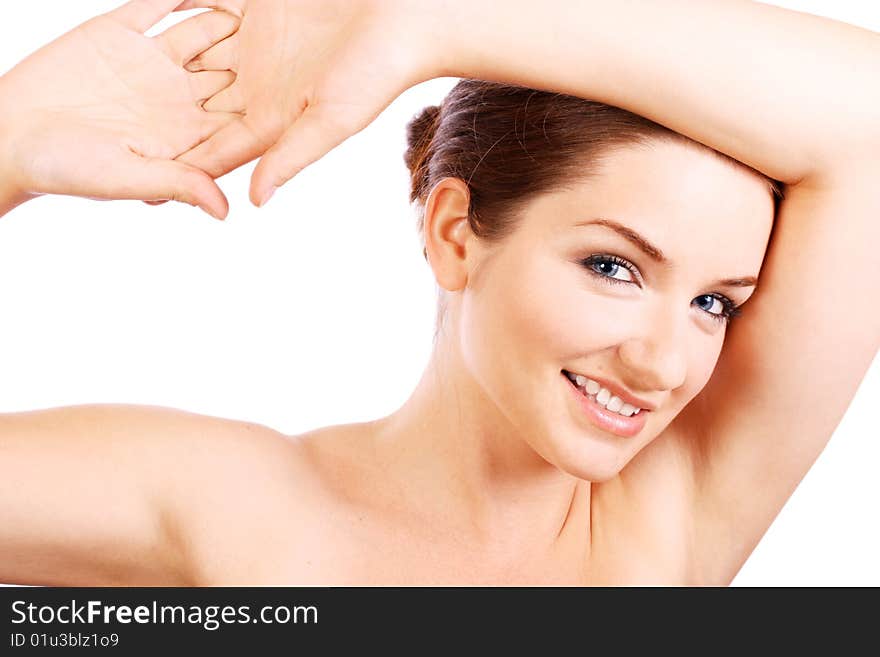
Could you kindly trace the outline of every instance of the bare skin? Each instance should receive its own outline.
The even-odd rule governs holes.
[[[639,5],[655,15],[632,26],[623,3],[578,3],[585,16],[558,23],[546,6],[531,16],[528,3],[509,14],[513,23],[491,35],[490,8],[449,2],[430,24],[444,50],[443,73],[536,85],[537,70],[545,87],[613,103],[648,116],[786,183],[786,196],[774,226],[770,199],[755,176],[696,149],[669,144],[620,152],[598,181],[534,200],[517,231],[497,250],[480,243],[466,228],[467,187],[457,178],[438,183],[425,207],[426,247],[433,272],[446,297],[448,318],[423,379],[406,404],[388,418],[289,437],[257,425],[156,408],[91,406],[0,416],[0,582],[43,584],[728,584],[829,440],[879,346],[880,310],[870,303],[880,285],[878,163],[877,91],[861,63],[880,59],[876,34],[749,3]],[[602,375],[652,403],[644,431],[629,440],[605,434],[582,418],[560,378],[561,367]],[[295,132],[255,171],[254,200],[349,135],[331,134],[310,153],[297,152]],[[216,174],[261,150],[243,140],[254,131],[235,124],[181,159]],[[676,267],[652,265],[623,240],[572,226],[578,219],[612,211],[662,247]],[[745,312],[725,328],[691,303],[717,279],[735,275],[759,277],[758,288],[724,290]],[[637,264],[643,286],[609,286],[574,266],[575,254],[616,252]],[[768,27],[750,46],[762,52],[762,76],[752,75],[730,50],[713,47],[720,35],[757,23]],[[815,68],[800,80],[779,43],[789,39],[818,53]],[[368,108],[340,102],[331,106],[363,113],[330,122],[351,131],[380,111],[382,101]],[[373,61],[366,36],[360,58],[346,35],[337,62]],[[246,116],[275,116],[262,150],[292,118],[263,107]],[[671,44],[662,62],[649,42],[654,31]],[[614,80],[661,79],[668,85],[615,85]],[[343,65],[323,78],[328,89],[347,76]],[[689,68],[696,47],[713,66]],[[521,29],[526,49],[503,48]],[[692,13],[687,29],[669,17]],[[480,26],[456,45],[463,25]],[[786,70],[784,95],[772,74]],[[830,106],[848,116],[825,122]],[[534,38],[553,29],[553,43]],[[213,109],[237,112],[231,101]]]
[[[225,217],[229,205],[216,183],[204,171],[173,160],[230,123],[238,115],[205,111],[200,104],[229,86],[236,76],[226,68],[189,72],[182,67],[202,50],[225,39],[239,27],[237,19],[225,12],[209,12],[190,18],[151,38],[142,34],[175,8],[173,0],[136,0],[86,22],[32,54],[0,78],[0,107],[3,115],[2,134],[4,146],[0,166],[0,216],[18,205],[43,194],[71,195],[99,199],[177,200],[198,207],[216,218]]]

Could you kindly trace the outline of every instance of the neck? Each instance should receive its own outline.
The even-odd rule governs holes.
[[[414,392],[401,408],[377,424],[380,449],[388,453],[389,475],[405,485],[407,497],[426,517],[450,524],[449,530],[462,540],[500,550],[535,553],[555,548],[562,541],[585,554],[589,543],[589,513],[590,483],[563,472],[542,458],[516,430],[465,367],[458,349],[451,347],[449,338],[439,339],[430,362]]]

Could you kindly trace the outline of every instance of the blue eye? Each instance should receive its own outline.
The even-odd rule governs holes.
[[[637,269],[633,264],[622,258],[613,255],[595,254],[581,261],[582,265],[590,272],[602,280],[611,284],[630,284],[637,283]],[[741,310],[726,296],[716,293],[699,295],[694,300],[697,306],[714,320],[724,323],[741,314]],[[617,277],[622,274],[624,278]]]
[[[612,255],[593,255],[583,261],[583,264],[601,277],[609,280],[609,282],[635,283],[635,266],[623,259]],[[617,274],[622,274],[629,278],[618,278]]]
[[[728,298],[719,294],[707,294],[697,297],[694,301],[702,300],[706,305],[697,304],[700,308],[704,310],[711,316],[718,321],[727,322],[731,319],[741,314],[741,310]],[[717,302],[719,307],[717,313],[710,310],[715,307],[715,302]]]

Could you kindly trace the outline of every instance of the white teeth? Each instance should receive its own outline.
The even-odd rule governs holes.
[[[602,387],[599,383],[588,378],[582,375],[577,375],[570,372],[566,372],[568,378],[574,383],[587,395],[591,397],[599,404],[603,406],[608,410],[619,414],[626,417],[638,414],[642,409],[631,404],[623,402],[622,399],[614,395],[607,389]]]
[[[628,403],[624,403],[622,407],[618,412],[622,415],[628,417],[632,415],[637,408],[632,405]]]

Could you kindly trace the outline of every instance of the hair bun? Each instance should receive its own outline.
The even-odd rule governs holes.
[[[427,179],[430,150],[430,145],[439,122],[440,107],[435,105],[426,107],[407,124],[407,149],[404,155],[404,160],[411,173],[412,184],[411,201],[415,200],[420,194],[422,188]]]
[[[405,160],[408,167],[412,170],[417,161],[417,156],[427,145],[431,140],[435,131],[437,120],[440,113],[440,106],[429,106],[425,108],[407,124],[407,150],[405,156]]]

